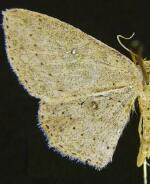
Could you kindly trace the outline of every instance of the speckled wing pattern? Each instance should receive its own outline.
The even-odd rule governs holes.
[[[129,118],[131,109],[138,94],[136,88],[137,84],[141,80],[141,74],[132,62],[127,58],[108,46],[74,27],[57,19],[38,13],[27,10],[19,9],[11,9],[3,12],[3,25],[6,38],[6,48],[9,61],[20,82],[31,95],[40,98],[40,105],[38,114],[41,127],[47,137],[49,146],[57,149],[62,155],[69,156],[70,159],[77,159],[77,160],[95,167],[95,168],[100,169],[107,165],[112,159],[113,154],[120,136]]]

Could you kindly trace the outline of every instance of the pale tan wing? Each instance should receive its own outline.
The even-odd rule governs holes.
[[[133,63],[123,55],[99,41],[68,24],[60,21],[57,19],[38,13],[21,9],[11,9],[3,12],[4,17],[3,22],[4,31],[6,36],[6,44],[8,57],[11,65],[19,78],[20,81],[31,95],[41,98],[47,98],[47,100],[62,101],[67,97],[68,100],[74,96],[79,96],[96,92],[117,88],[124,86],[136,85],[137,81],[139,80],[138,73]]]
[[[20,81],[28,91],[32,95],[41,99],[39,114],[41,124],[46,134],[51,145],[55,147],[63,153],[72,157],[78,158],[84,163],[87,159],[90,164],[98,168],[104,167],[111,159],[118,140],[123,129],[128,120],[131,108],[130,107],[137,95],[136,87],[142,80],[140,73],[132,62],[120,53],[76,28],[54,18],[38,13],[26,10],[18,9],[12,9],[3,12],[4,17],[3,22],[4,31],[6,36],[6,44],[8,57],[11,65],[19,78]],[[49,130],[44,128],[49,125]]]
[[[62,155],[69,156],[70,159],[77,159],[83,163],[87,163],[92,166],[99,170],[108,164],[112,159],[113,154],[115,150],[118,140],[125,126],[129,119],[132,106],[136,97],[136,95],[133,89],[129,87],[124,87],[124,88],[108,91],[110,92],[104,92],[83,97],[79,99],[75,99],[68,102],[64,101],[63,103],[56,104],[49,102],[41,101],[40,105],[39,114],[40,126],[44,132],[47,138],[49,146],[57,149]]]

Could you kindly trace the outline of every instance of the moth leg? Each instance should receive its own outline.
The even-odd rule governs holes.
[[[148,176],[147,178],[147,167],[150,166],[150,165],[147,161],[146,158],[143,165],[143,174],[144,184],[145,184],[149,183],[147,181]]]
[[[141,142],[142,138],[142,134],[143,126],[143,120],[141,115],[140,118],[138,129],[140,140]]]

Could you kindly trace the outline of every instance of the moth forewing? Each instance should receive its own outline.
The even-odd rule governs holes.
[[[20,9],[11,9],[3,12],[3,24],[6,40],[6,47],[8,59],[20,82],[31,95],[41,99],[38,115],[39,114],[40,125],[47,137],[49,145],[55,148],[63,155],[67,155],[70,158],[74,158],[100,169],[107,165],[112,159],[116,146],[125,126],[129,120],[131,107],[142,89],[142,84],[141,73],[133,62],[115,50],[98,40],[90,36],[78,29],[55,18],[32,11]]]

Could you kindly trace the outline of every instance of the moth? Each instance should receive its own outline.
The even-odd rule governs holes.
[[[9,62],[18,79],[30,95],[40,99],[38,114],[40,127],[43,131],[47,138],[49,147],[53,147],[64,156],[89,164],[99,170],[106,166],[111,160],[120,136],[129,120],[131,111],[134,107],[135,100],[138,99],[141,115],[139,124],[140,146],[137,161],[137,167],[141,166],[145,162],[146,158],[150,158],[150,62],[142,59],[139,55],[132,53],[132,61],[114,49],[74,27],[55,18],[39,13],[22,9],[9,9],[3,12],[3,27],[5,35],[6,49]]]

